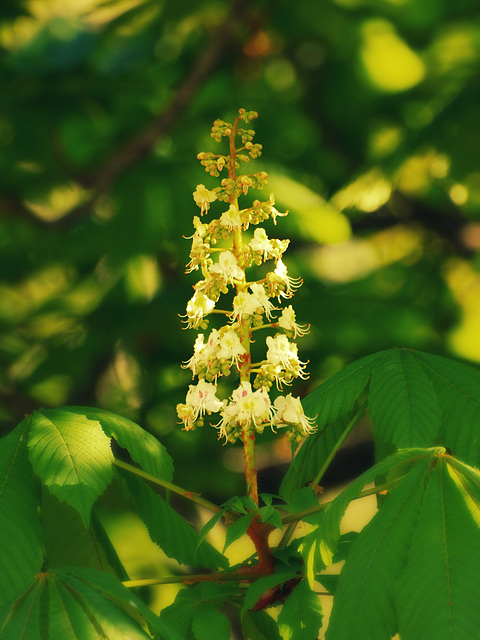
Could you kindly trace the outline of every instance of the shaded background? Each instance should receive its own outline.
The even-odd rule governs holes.
[[[264,0],[179,2],[155,0],[3,0],[0,10],[0,252],[2,280],[0,290],[1,424],[6,432],[34,408],[69,404],[101,406],[134,419],[161,439],[176,461],[176,482],[220,500],[243,488],[240,449],[218,446],[214,428],[185,434],[176,423],[175,405],[183,400],[191,377],[179,364],[191,356],[196,331],[182,331],[179,317],[191,295],[195,274],[185,275],[193,217],[199,213],[191,195],[198,183],[217,186],[196,160],[197,152],[215,148],[208,131],[214,118],[233,119],[239,107],[259,111],[256,140],[265,146],[259,168],[268,170],[279,210],[291,210],[270,232],[292,240],[285,257],[291,275],[304,277],[304,285],[293,300],[299,321],[312,323],[312,332],[299,343],[301,360],[309,359],[310,379],[293,387],[302,396],[345,364],[368,353],[398,345],[474,362],[480,362],[480,282],[478,252],[480,245],[480,138],[479,115],[480,10],[477,0],[297,0]],[[288,460],[288,447],[278,439],[272,447],[258,450],[265,488],[276,490],[272,464]]]

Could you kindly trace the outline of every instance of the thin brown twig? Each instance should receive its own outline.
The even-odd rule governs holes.
[[[231,40],[235,26],[239,21],[246,8],[247,0],[234,0],[230,11],[223,22],[219,26],[187,75],[176,91],[171,100],[164,110],[155,117],[145,129],[138,133],[113,152],[110,158],[101,169],[92,174],[83,178],[82,185],[92,190],[91,196],[85,203],[73,209],[59,220],[57,224],[62,225],[83,216],[95,205],[99,198],[111,188],[118,176],[144,158],[152,149],[159,139],[167,133],[178,120],[191,103],[195,95],[214,69]]]

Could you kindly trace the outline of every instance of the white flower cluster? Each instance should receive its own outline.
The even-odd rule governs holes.
[[[216,175],[225,167],[229,167],[229,177],[221,182],[221,187],[211,190],[200,184],[192,195],[202,215],[209,211],[211,203],[220,200],[229,204],[218,219],[203,224],[198,216],[194,217],[195,232],[191,238],[190,260],[186,272],[200,270],[203,277],[194,286],[194,294],[187,304],[184,320],[188,328],[207,330],[211,314],[223,315],[227,323],[219,329],[212,328],[209,333],[199,333],[195,342],[193,355],[184,365],[199,382],[190,386],[184,404],[177,405],[177,414],[187,431],[203,424],[205,414],[219,413],[220,419],[216,426],[220,436],[232,442],[248,433],[261,432],[268,426],[273,429],[286,428],[291,439],[299,439],[315,430],[312,419],[305,417],[300,399],[290,395],[277,397],[272,404],[269,394],[274,382],[279,391],[296,377],[306,378],[305,363],[299,359],[295,339],[308,333],[308,327],[297,324],[292,304],[280,310],[273,302],[291,298],[302,282],[300,278],[291,278],[282,259],[290,241],[270,238],[262,227],[257,227],[248,238],[246,233],[249,228],[271,217],[276,225],[277,216],[287,215],[276,211],[273,193],[266,202],[254,201],[251,207],[240,209],[237,198],[252,188],[262,188],[266,183],[266,173],[236,176],[239,157],[246,163],[249,149],[253,158],[259,156],[261,146],[251,144],[252,131],[236,128],[244,143],[235,158],[203,153],[198,156],[211,175]],[[257,363],[251,363],[252,332],[260,329],[268,330],[265,358]],[[229,375],[233,367],[239,377],[239,384],[228,399],[219,399],[217,385],[219,377]],[[271,260],[275,266],[262,280],[248,281],[246,275],[247,269]],[[221,295],[233,290],[230,310],[218,309],[217,304]],[[215,121],[215,140],[222,130],[222,121]],[[234,126],[224,123],[227,136],[238,124]]]

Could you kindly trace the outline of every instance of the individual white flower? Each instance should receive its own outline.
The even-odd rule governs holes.
[[[216,397],[216,393],[217,389],[215,384],[206,382],[204,379],[200,379],[197,385],[189,385],[189,390],[186,397],[185,405],[177,405],[177,414],[184,423],[186,431],[191,429],[194,423],[206,413],[210,414],[220,411],[225,403]]]
[[[232,284],[236,281],[244,279],[244,271],[239,267],[237,259],[231,251],[225,250],[220,253],[218,262],[209,266],[209,273],[219,274],[224,282],[228,282]]]
[[[187,304],[186,315],[187,320],[186,321],[189,328],[192,327],[197,328],[200,324],[204,316],[210,313],[215,308],[215,302],[211,300],[204,294],[198,291],[196,291],[194,295]]]
[[[249,287],[255,297],[259,302],[258,306],[262,307],[269,321],[272,317],[271,312],[277,309],[270,301],[266,293],[263,285],[258,283],[254,283]]]
[[[270,193],[268,205],[266,202],[266,207],[268,212],[271,216],[273,220],[274,224],[276,224],[276,217],[278,216],[283,217],[289,214],[287,210],[285,213],[281,213],[273,206],[275,205],[275,201],[274,194]]]
[[[195,234],[201,238],[203,238],[207,235],[208,231],[208,224],[203,223],[201,222],[199,217],[194,215],[193,222],[196,231]]]
[[[246,350],[242,344],[238,335],[233,327],[229,327],[218,341],[218,349],[216,352],[216,357],[220,360],[222,359],[229,360],[231,364],[235,363],[238,368],[239,364],[239,358],[245,354]]]
[[[300,427],[305,435],[311,434],[316,431],[314,419],[307,417],[304,412],[300,399],[292,396],[292,393],[285,396],[280,396],[275,399],[274,404],[276,412],[273,421],[273,425],[280,427],[290,425]]]
[[[266,338],[266,343],[268,348],[266,358],[268,364],[276,365],[280,365],[286,372],[290,373],[295,377],[299,376],[304,379],[308,376],[303,373],[303,369],[307,363],[299,361],[297,345],[289,341],[285,335],[281,334],[277,334],[274,338],[270,336]]]
[[[284,291],[280,291],[278,298],[282,297],[286,298],[290,298],[294,295],[294,291],[301,286],[303,282],[300,277],[296,278],[289,277],[288,274],[286,265],[283,262],[281,258],[279,258],[276,264],[276,267],[274,271],[274,274],[280,282],[285,288]]]
[[[193,194],[194,199],[196,203],[201,209],[201,215],[207,212],[210,207],[210,203],[217,199],[216,193],[207,189],[202,183],[196,186],[196,190]]]
[[[191,258],[190,262],[186,265],[186,273],[190,273],[194,270],[197,270],[202,261],[206,259],[210,254],[211,249],[209,244],[203,242],[203,240],[196,232],[192,237],[192,243],[190,252],[189,257]]]
[[[253,252],[257,252],[263,254],[264,261],[272,257],[275,255],[272,251],[272,242],[267,236],[266,231],[260,227],[255,229],[254,235],[253,239],[248,243]]]
[[[220,225],[230,230],[240,229],[242,226],[242,220],[239,209],[235,205],[231,204],[228,210],[221,215],[220,220]],[[249,226],[247,225],[245,229]]]
[[[206,343],[204,340],[204,334],[199,334],[196,339],[194,346],[194,354],[189,360],[184,363],[184,368],[191,368],[193,375],[198,375],[204,368],[209,366],[217,357],[216,353],[219,342],[219,331],[213,328]]]
[[[261,306],[258,297],[245,291],[240,291],[235,297],[233,301],[233,308],[232,317],[238,320],[242,320],[245,316],[254,314]]]
[[[309,331],[308,325],[300,325],[296,323],[296,317],[295,312],[291,304],[283,309],[281,316],[278,320],[278,324],[282,329],[293,332],[295,339],[298,335],[300,337],[307,334]]]
[[[232,423],[248,426],[252,423],[257,430],[263,430],[262,423],[271,422],[273,414],[273,410],[271,404],[269,396],[265,388],[261,388],[253,392],[250,382],[246,381],[242,381],[239,386],[232,394],[230,402],[223,407],[222,412],[222,420],[216,425],[219,430],[219,436],[228,437],[226,427]]]

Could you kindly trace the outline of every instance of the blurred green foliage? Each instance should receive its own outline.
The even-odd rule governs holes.
[[[7,431],[32,409],[66,404],[100,406],[135,419],[159,437],[175,459],[180,483],[223,498],[243,484],[234,454],[219,447],[214,428],[185,434],[176,423],[175,404],[183,400],[190,379],[179,364],[190,357],[195,332],[182,330],[178,315],[183,313],[195,278],[184,275],[194,214],[199,214],[191,195],[198,183],[216,186],[196,160],[197,152],[214,148],[208,130],[214,118],[232,118],[239,107],[259,111],[256,140],[265,146],[260,168],[268,170],[278,206],[291,210],[271,232],[292,239],[286,258],[290,273],[305,280],[295,300],[298,321],[312,323],[312,333],[301,342],[301,358],[310,360],[311,379],[294,389],[302,396],[353,358],[393,346],[405,346],[480,362],[480,260],[480,130],[478,123],[480,88],[480,9],[477,0],[417,2],[413,0],[266,0],[174,2],[166,0],[26,0],[21,5],[5,1],[0,8],[0,233],[2,281],[0,287],[1,422]],[[280,461],[286,453],[279,446],[272,455]],[[272,454],[265,454],[260,464],[270,465]],[[223,467],[221,488],[215,471]]]

